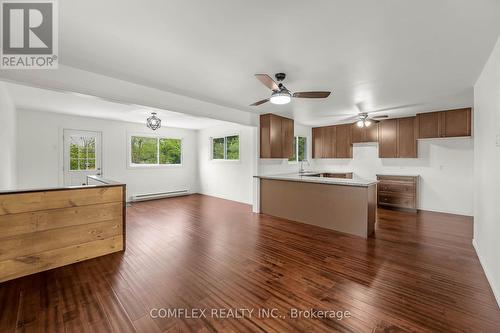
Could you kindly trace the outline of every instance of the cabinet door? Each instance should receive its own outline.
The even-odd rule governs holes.
[[[441,121],[441,133],[443,137],[452,137],[471,136],[471,109],[467,108],[463,109],[451,110],[442,112]]]
[[[270,133],[270,114],[260,115],[260,158],[270,158],[271,156]]]
[[[366,128],[365,129],[365,142],[378,142],[378,138],[379,124],[377,123],[372,123],[372,125]]]
[[[351,128],[352,129],[351,123],[345,125],[340,125],[336,126],[336,137],[335,135],[336,140],[335,145],[335,158],[352,158]]]
[[[322,127],[312,128],[312,147],[313,151],[312,152],[313,158],[322,158],[322,147],[323,143],[322,132]]]
[[[366,142],[366,132],[364,127],[358,127],[356,123],[355,123],[353,124],[352,125],[352,143],[361,143]]]
[[[397,158],[397,119],[389,119],[383,121],[379,123],[379,158]]]
[[[271,158],[283,158],[283,149],[282,140],[283,136],[282,131],[282,122],[280,116],[271,115],[270,120],[270,138],[271,154]]]
[[[418,137],[423,139],[424,138],[436,138],[440,137],[440,112],[433,112],[429,113],[423,113],[417,115],[418,121]]]
[[[328,126],[326,127],[322,127],[322,133],[323,131],[322,140],[323,138],[322,146],[322,158],[333,158],[334,156],[334,148],[332,144],[334,141],[334,137],[333,137],[335,133],[334,128],[333,126]]]
[[[294,147],[294,123],[292,119],[286,118],[281,118],[281,123],[282,141],[281,139],[282,147],[282,158],[289,158],[293,155]]]
[[[417,158],[417,147],[416,126],[416,117],[397,118],[398,122],[398,129],[397,134],[398,140],[398,158]]]

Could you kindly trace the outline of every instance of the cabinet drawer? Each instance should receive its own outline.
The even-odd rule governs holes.
[[[405,208],[415,209],[415,197],[400,196],[387,194],[383,194],[379,193],[378,198],[378,203],[381,205],[385,205],[398,207]]]
[[[380,182],[378,185],[378,190],[384,192],[392,192],[410,195],[414,195],[416,190],[416,186],[415,183],[411,182],[387,182],[383,181],[385,182]]]

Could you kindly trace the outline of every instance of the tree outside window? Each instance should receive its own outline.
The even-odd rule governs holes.
[[[289,159],[290,162],[300,162],[306,160],[307,160],[307,138],[305,137],[297,136],[295,137],[294,138],[294,145],[293,154]]]
[[[240,156],[240,144],[238,135],[231,135],[233,136],[220,137],[216,138],[212,138],[212,160],[239,160]]]
[[[131,164],[140,165],[178,165],[182,163],[182,140],[180,139],[131,136]]]

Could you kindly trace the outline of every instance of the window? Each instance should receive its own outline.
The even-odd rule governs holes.
[[[222,137],[216,138],[212,138],[212,160],[239,160],[240,155],[239,152],[239,135],[233,135],[231,136]]]
[[[89,170],[96,170],[96,144],[95,137],[71,136],[70,141],[70,171]]]
[[[182,139],[147,137],[131,136],[131,165],[180,165],[182,160]]]
[[[305,137],[296,136],[295,138],[294,136],[294,149],[292,157],[288,158],[290,162],[298,162],[302,161],[307,160],[307,138]]]

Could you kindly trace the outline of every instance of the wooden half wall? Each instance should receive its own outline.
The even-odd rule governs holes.
[[[118,185],[85,187],[4,193],[0,193],[0,282],[74,263],[119,251],[124,250],[125,222],[125,185]]]

